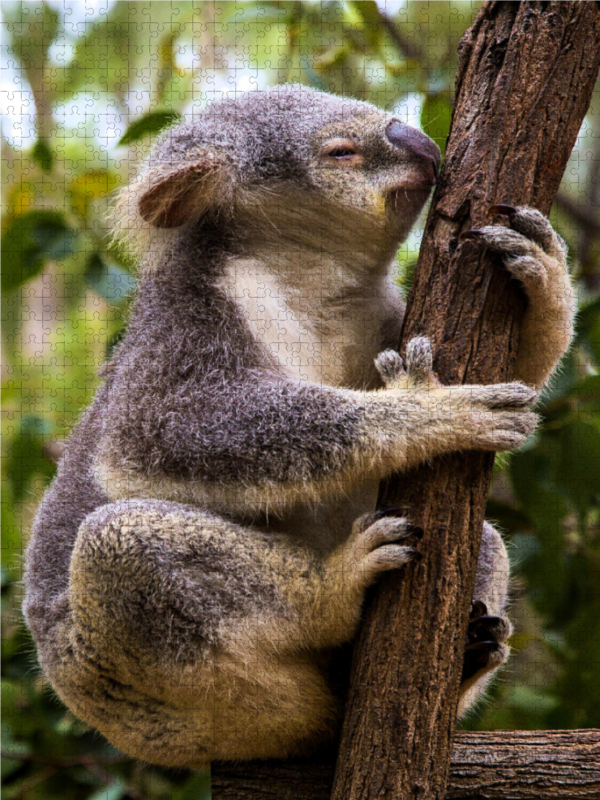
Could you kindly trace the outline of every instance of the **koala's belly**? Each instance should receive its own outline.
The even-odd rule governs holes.
[[[259,527],[278,533],[287,533],[302,542],[314,546],[317,550],[331,550],[349,537],[354,521],[360,516],[375,510],[379,487],[379,481],[366,481],[361,485],[348,489],[344,495],[333,497],[323,502],[312,504],[297,504],[276,518],[269,518]]]

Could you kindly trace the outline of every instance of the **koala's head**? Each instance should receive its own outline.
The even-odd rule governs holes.
[[[163,232],[241,222],[244,229],[254,220],[265,220],[270,229],[290,225],[295,214],[299,228],[311,213],[314,225],[344,225],[350,229],[363,224],[399,242],[407,235],[436,181],[441,152],[431,139],[388,113],[366,103],[322,93],[300,85],[284,85],[211,104],[199,117],[164,132],[127,195],[127,205],[135,207],[138,218],[133,227],[150,227]]]

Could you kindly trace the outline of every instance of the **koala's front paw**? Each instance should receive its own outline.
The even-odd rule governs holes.
[[[537,393],[523,383],[476,385],[443,386],[432,371],[432,348],[428,337],[416,337],[407,344],[406,369],[399,354],[392,350],[386,350],[377,357],[375,364],[385,384],[385,391],[398,398],[401,403],[408,403],[407,418],[412,415],[421,422],[417,433],[435,429],[435,436],[444,438],[448,444],[446,451],[476,449],[499,451],[510,450],[520,446],[535,429],[538,417],[528,409],[537,399]]]
[[[576,303],[567,268],[565,243],[554,231],[548,220],[538,211],[532,208],[495,205],[489,211],[507,216],[512,227],[489,226],[464,232],[461,239],[478,239],[491,249],[502,254],[504,264],[511,274],[522,283],[529,300],[529,304],[521,327],[518,355],[514,375],[528,384],[538,387],[543,385],[567,349],[572,335]]]
[[[529,300],[521,328],[515,376],[529,385],[539,387],[543,386],[567,349],[571,340],[576,303],[567,268],[566,245],[554,231],[544,215],[532,208],[498,205],[490,209],[491,213],[503,214],[508,217],[511,228],[492,225],[477,230],[465,231],[461,239],[478,239],[491,249],[502,254],[504,263],[509,272],[522,283]]]
[[[375,581],[380,573],[396,569],[411,561],[419,561],[422,555],[411,546],[423,537],[422,529],[413,525],[405,517],[399,516],[401,508],[388,508],[361,516],[354,523],[351,536],[344,547],[343,556],[344,569],[350,569],[359,583],[366,587]]]
[[[462,441],[460,449],[477,449],[499,451],[511,450],[522,445],[528,437],[534,432],[537,425],[537,415],[528,409],[538,397],[534,390],[521,383],[449,387],[451,393],[450,406],[454,406],[457,412],[461,410],[461,404],[468,404],[469,408],[466,417],[455,412],[449,423],[456,425],[456,431]]]
[[[511,623],[506,617],[488,615],[486,604],[481,601],[473,601],[467,632],[467,640],[464,655],[462,678],[463,682],[472,680],[479,673],[484,674],[501,665],[508,658],[509,648],[503,644],[511,633]]]
[[[415,337],[408,342],[405,368],[401,357],[397,351],[390,349],[381,352],[375,361],[375,365],[387,389],[402,389],[419,388],[424,389],[441,385],[433,371],[433,357],[431,341],[426,337]]]
[[[530,298],[540,291],[551,289],[563,293],[569,286],[568,273],[566,263],[566,246],[562,238],[556,234],[547,218],[536,209],[525,207],[515,207],[507,205],[496,205],[491,207],[490,212],[508,216],[511,227],[491,226],[466,231],[461,235],[461,239],[476,239],[483,242],[489,249],[502,254],[505,266],[513,276],[521,281]]]

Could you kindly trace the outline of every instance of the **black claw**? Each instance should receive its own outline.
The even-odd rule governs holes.
[[[465,653],[488,653],[497,652],[500,648],[500,643],[493,641],[480,641],[482,642],[477,642],[470,645],[465,649]]]
[[[388,507],[377,510],[373,515],[375,519],[379,519],[387,517],[402,517],[405,510],[401,507]]]
[[[476,600],[472,602],[470,615],[470,619],[473,619],[487,615],[487,607],[483,601]]]
[[[500,204],[494,204],[489,209],[489,214],[500,214],[508,216],[511,216],[517,213],[518,209],[510,205]]]
[[[411,558],[412,561],[418,562],[422,561],[423,557],[422,553],[418,551],[415,551]]]
[[[421,540],[424,535],[424,531],[421,527],[417,526],[409,525],[409,535],[417,539],[417,540]]]
[[[459,239],[460,241],[471,240],[475,240],[479,239],[485,235],[485,232],[479,229],[470,229],[460,234]]]
[[[468,646],[465,651],[462,674],[462,682],[472,677],[478,672],[488,666],[491,654],[496,652],[500,649],[500,645],[495,642],[481,642]]]

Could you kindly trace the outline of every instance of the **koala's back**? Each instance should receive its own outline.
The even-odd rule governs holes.
[[[27,622],[40,645],[70,610],[67,597],[70,561],[79,527],[87,515],[109,501],[93,474],[93,460],[101,436],[103,412],[108,388],[105,384],[98,393],[94,401],[72,433],[55,479],[47,492],[37,513],[28,550],[25,582],[27,591],[24,609]]]

